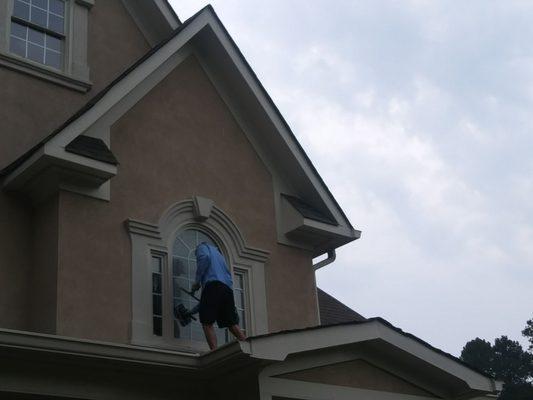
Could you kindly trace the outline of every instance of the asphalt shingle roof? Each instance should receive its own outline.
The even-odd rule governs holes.
[[[321,321],[321,325],[329,325],[357,321],[367,321],[364,317],[330,295],[317,287],[317,291],[319,306]]]

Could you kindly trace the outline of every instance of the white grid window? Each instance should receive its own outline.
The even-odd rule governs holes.
[[[247,292],[246,277],[245,273],[240,271],[234,271],[234,289],[233,287],[234,294],[235,304],[239,318],[241,328],[246,335],[247,323],[245,310],[246,306]]]
[[[13,14],[12,16],[10,38],[10,51],[14,54],[45,65],[58,69],[62,69],[65,16],[65,3],[61,0],[14,0]]]

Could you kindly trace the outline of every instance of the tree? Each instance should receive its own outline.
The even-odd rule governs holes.
[[[533,399],[533,386],[531,383],[533,376],[533,354],[524,351],[518,342],[510,340],[507,336],[503,336],[496,339],[493,346],[487,341],[477,338],[468,342],[464,347],[461,354],[462,360],[476,369],[493,376],[497,379],[504,382],[504,388],[498,400],[529,400]]]
[[[461,359],[468,364],[478,370],[494,376],[493,366],[494,352],[491,343],[477,337],[476,339],[469,341],[464,347],[461,354]]]
[[[494,355],[492,366],[495,376],[509,385],[518,385],[528,383],[532,376],[533,370],[532,364],[533,360],[533,356],[523,350],[519,342],[510,340],[507,336],[502,336],[501,338],[497,338],[492,348]]]
[[[522,335],[526,337],[530,343],[529,350],[532,351],[533,351],[533,318],[526,322],[526,326],[522,332]]]

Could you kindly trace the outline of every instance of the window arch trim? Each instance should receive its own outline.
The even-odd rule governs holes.
[[[183,350],[183,342],[153,335],[152,314],[152,306],[149,301],[151,288],[151,272],[149,266],[154,254],[165,255],[167,261],[164,267],[167,274],[171,265],[168,261],[172,255],[173,240],[178,232],[184,229],[199,229],[220,243],[221,248],[227,251],[232,270],[245,271],[248,278],[249,335],[260,335],[268,332],[265,280],[265,265],[269,258],[269,252],[247,245],[243,235],[231,218],[211,200],[197,196],[174,204],[167,209],[156,224],[130,219],[125,222],[130,235],[132,247],[132,309],[131,342],[135,344],[178,349]],[[163,314],[169,315],[171,305],[167,304]]]

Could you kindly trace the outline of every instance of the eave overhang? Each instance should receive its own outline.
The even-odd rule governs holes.
[[[19,364],[60,369],[74,365],[81,371],[86,367],[103,376],[110,371],[138,371],[149,375],[158,374],[194,379],[211,379],[229,371],[255,371],[258,375],[298,356],[334,353],[348,355],[358,353],[377,360],[381,357],[386,365],[405,372],[407,380],[411,376],[417,379],[421,386],[426,385],[443,393],[439,395],[448,398],[470,398],[498,393],[502,387],[501,383],[484,374],[477,372],[454,357],[435,348],[415,337],[402,331],[378,317],[362,322],[357,322],[274,333],[250,338],[245,342],[233,342],[209,353],[197,354],[63,337],[58,336],[0,329],[0,355],[4,361],[17,360]],[[0,391],[9,389],[0,384]]]
[[[106,162],[71,152],[64,147],[55,145],[51,142],[44,145],[27,160],[6,177],[3,183],[4,190],[21,194],[36,202],[42,201],[62,188],[70,190],[85,192],[96,191],[117,174],[117,166],[115,162]]]

